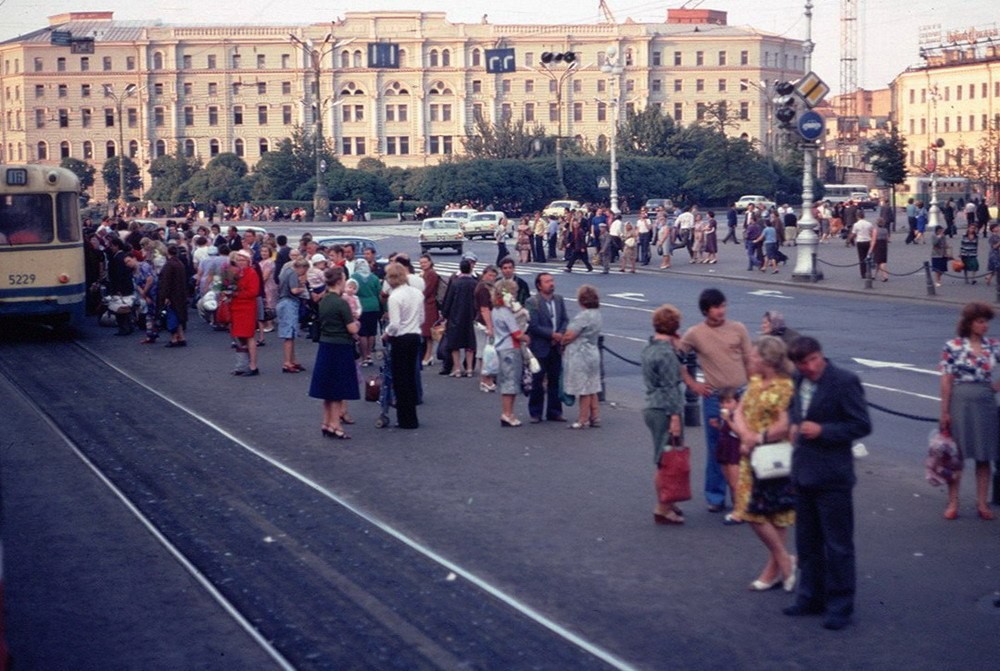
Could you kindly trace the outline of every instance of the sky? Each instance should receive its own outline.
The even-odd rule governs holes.
[[[326,22],[361,9],[357,3],[338,0],[322,3],[281,0],[214,0],[207,5],[191,0],[162,0],[156,3],[119,0],[0,0],[0,41],[47,26],[47,16],[72,11],[114,11],[116,20],[160,20],[169,24],[217,24],[236,23],[285,24]],[[863,88],[882,88],[907,67],[919,62],[918,33],[921,26],[939,24],[945,30],[1000,25],[1000,10],[995,0],[858,0],[858,84]],[[366,0],[364,10],[414,10],[446,12],[448,20],[457,23],[478,23],[486,13],[491,24],[597,23],[601,18],[597,1],[554,0],[539,6],[536,0],[466,0],[462,3],[446,0]],[[690,5],[729,12],[729,25],[749,25],[760,30],[799,39],[805,38],[804,0],[691,0]],[[816,45],[812,68],[837,92],[840,87],[840,0],[813,0],[812,39]],[[665,3],[643,2],[636,0],[606,0],[617,21],[664,22],[668,7],[680,7],[682,0]]]

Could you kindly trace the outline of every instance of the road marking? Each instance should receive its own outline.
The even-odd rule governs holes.
[[[620,335],[612,333],[604,333],[605,336],[617,338],[627,340],[644,344],[648,344],[648,339],[645,339],[629,336]]]
[[[877,369],[890,368],[932,375],[937,376],[941,375],[940,371],[918,368],[911,364],[896,362],[883,361],[860,358],[853,358],[854,361],[862,365]]]
[[[866,387],[908,395],[923,399],[935,401],[941,401],[939,397],[928,395],[918,393],[894,388],[870,383],[864,382],[861,384]]]
[[[776,290],[762,289],[748,292],[751,295],[763,296],[769,298],[794,299],[793,296],[784,295],[782,291]]]
[[[282,462],[245,442],[241,439],[200,414],[151,387],[86,346],[76,343],[81,348],[109,367],[146,390],[194,418],[239,446],[351,512],[388,535],[461,577],[545,628],[615,668],[631,671],[635,668],[631,664],[567,629],[533,608],[415,540]],[[218,592],[206,580],[206,588],[214,593]],[[285,660],[274,650],[275,659],[280,663]],[[233,608],[232,615],[242,621],[242,616]],[[255,638],[263,645],[267,643],[258,633]],[[165,545],[171,548],[167,539],[163,538]],[[176,557],[182,558],[178,551]],[[127,503],[131,509],[135,507]],[[109,486],[114,487],[108,480]]]
[[[601,305],[603,307],[609,307],[621,309],[628,310],[638,311],[646,313],[652,313],[655,311],[652,309],[629,305],[620,305],[606,302],[602,300]]]
[[[608,294],[610,297],[639,302],[648,302],[645,298],[643,293],[629,292],[622,292],[620,293],[614,293]]]

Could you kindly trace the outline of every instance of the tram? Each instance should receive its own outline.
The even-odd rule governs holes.
[[[0,318],[40,320],[58,326],[78,327],[84,319],[86,293],[82,228],[79,212],[79,180],[71,171],[54,166],[0,164]]]

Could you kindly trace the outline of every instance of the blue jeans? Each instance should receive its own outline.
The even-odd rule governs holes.
[[[706,452],[705,485],[704,489],[706,501],[709,505],[725,505],[727,487],[727,483],[721,469],[715,457],[719,433],[718,429],[709,424],[710,420],[720,418],[720,406],[717,392],[703,399],[703,415],[706,443]]]

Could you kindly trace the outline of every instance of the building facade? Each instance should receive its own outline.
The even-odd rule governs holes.
[[[156,157],[177,152],[207,160],[220,152],[234,152],[252,165],[300,126],[311,131],[320,120],[324,137],[343,164],[350,167],[366,156],[400,167],[428,165],[463,151],[463,139],[473,131],[476,119],[523,121],[601,151],[606,145],[613,123],[613,91],[623,112],[654,106],[683,126],[705,118],[707,106],[725,102],[731,135],[746,137],[766,150],[774,143],[768,82],[800,78],[804,65],[803,42],[727,24],[725,13],[708,10],[669,10],[666,22],[571,25],[450,24],[440,12],[352,12],[333,24],[270,26],[173,26],[152,22],[115,21],[111,12],[77,12],[51,17],[49,27],[0,43],[0,161],[57,163],[66,156],[86,160],[98,167],[122,150],[144,168]],[[398,47],[398,68],[370,67],[369,44],[390,43]],[[487,49],[514,48],[515,72],[486,73]],[[620,55],[621,75],[609,75],[601,69],[612,45]],[[541,61],[545,52],[575,55],[575,65]]]

